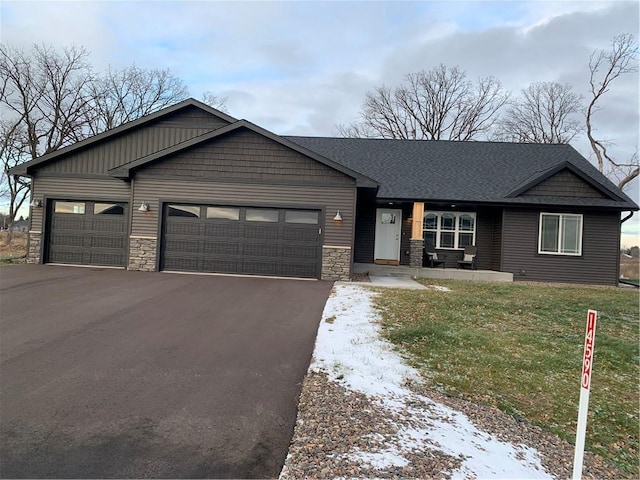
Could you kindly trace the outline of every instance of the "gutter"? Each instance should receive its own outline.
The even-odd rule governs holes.
[[[628,220],[634,215],[634,211],[630,211],[628,215],[621,220],[621,224]]]

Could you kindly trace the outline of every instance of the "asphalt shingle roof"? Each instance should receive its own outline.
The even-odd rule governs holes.
[[[377,196],[382,199],[406,199],[454,202],[518,204],[531,203],[601,207],[614,207],[620,209],[638,209],[637,205],[574,149],[570,145],[487,142],[472,142],[339,138],[287,136],[285,138],[366,176],[379,183],[380,187]],[[565,162],[573,165],[604,192],[612,192],[623,200],[589,198],[553,197],[509,197],[510,192]]]

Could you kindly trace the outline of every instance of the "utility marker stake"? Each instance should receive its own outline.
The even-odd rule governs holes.
[[[598,312],[594,310],[588,310],[585,338],[582,373],[581,378],[581,385],[577,426],[573,469],[572,480],[580,480],[582,475],[584,449],[589,399],[591,378],[594,354],[595,332]]]

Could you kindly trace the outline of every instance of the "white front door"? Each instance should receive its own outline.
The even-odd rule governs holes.
[[[374,250],[374,259],[376,263],[399,264],[402,214],[401,209],[394,209],[378,208],[376,216],[375,245]]]

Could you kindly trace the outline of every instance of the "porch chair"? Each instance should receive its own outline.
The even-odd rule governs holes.
[[[425,266],[429,265],[431,269],[440,265],[442,265],[443,270],[445,267],[445,258],[439,258],[437,253],[433,244],[426,244],[424,249],[426,254],[424,258],[423,265]]]
[[[476,270],[476,264],[475,262],[477,254],[477,246],[466,246],[464,250],[464,255],[462,260],[458,260],[458,268],[463,268],[469,266],[472,270]]]

